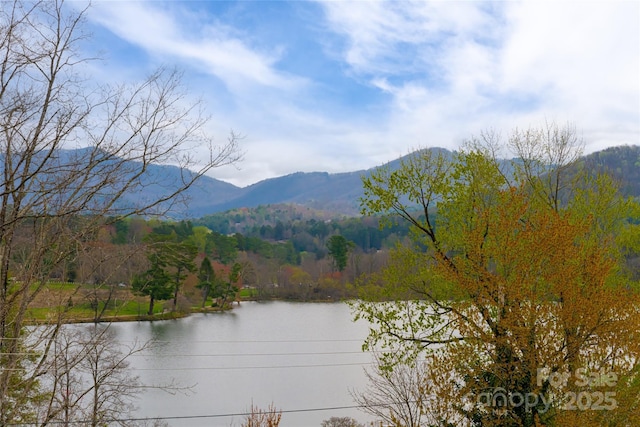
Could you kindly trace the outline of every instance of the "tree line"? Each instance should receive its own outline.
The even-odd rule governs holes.
[[[387,267],[368,279],[368,289],[353,306],[357,317],[367,319],[372,326],[364,347],[379,352],[377,369],[370,372],[371,389],[356,397],[372,412],[396,425],[481,426],[612,426],[637,424],[640,411],[640,287],[635,260],[640,252],[640,205],[637,199],[621,193],[620,184],[609,175],[579,166],[583,143],[572,126],[549,123],[539,128],[513,130],[506,139],[491,131],[469,140],[452,161],[427,150],[407,159],[398,170],[381,169],[364,180],[365,196],[362,206],[365,213],[399,215],[413,228],[412,239],[395,250]],[[515,153],[513,162],[501,162],[506,152]],[[422,215],[416,215],[412,205],[420,204]]]
[[[327,254],[326,241],[331,235],[338,234],[343,236],[354,244],[356,248],[364,252],[380,250],[391,247],[408,235],[409,227],[401,221],[396,221],[393,225],[384,228],[380,227],[380,219],[375,217],[334,217],[322,212],[290,205],[272,205],[248,209],[238,209],[206,216],[192,221],[196,225],[203,225],[215,232],[227,235],[237,234],[247,238],[258,238],[269,242],[280,241],[291,241],[296,251],[316,254],[319,259]]]
[[[79,331],[64,327],[73,303],[57,299],[51,278],[91,282],[98,287],[126,274],[136,292],[172,299],[177,308],[190,276],[200,297],[225,304],[236,283],[253,284],[267,295],[343,297],[346,290],[361,297],[352,304],[355,316],[366,319],[372,327],[364,345],[379,355],[377,370],[371,371],[373,392],[359,400],[371,409],[387,406],[380,415],[396,426],[610,426],[640,424],[640,308],[637,264],[630,263],[640,251],[640,206],[637,200],[623,195],[612,176],[578,168],[582,145],[574,128],[551,123],[539,128],[512,131],[505,142],[494,132],[482,133],[451,158],[425,150],[406,160],[398,170],[381,169],[364,179],[363,214],[395,227],[398,216],[411,232],[396,236],[392,251],[380,254],[383,242],[375,232],[333,228],[334,221],[261,224],[249,232],[234,229],[209,232],[198,224],[149,222],[140,217],[161,217],[197,179],[212,168],[240,160],[237,135],[231,134],[227,142],[216,146],[205,132],[206,121],[199,104],[183,92],[178,72],[161,68],[135,83],[114,86],[94,84],[85,80],[82,67],[93,57],[81,55],[87,9],[67,8],[63,1],[12,1],[0,6],[0,169],[4,180],[0,192],[0,425],[148,425],[154,421],[131,418],[132,400],[145,386],[127,370],[127,360],[152,343],[120,345],[111,336],[108,323]],[[152,164],[174,163],[188,171],[177,188],[156,197],[125,200],[124,193],[145,194],[142,178]],[[33,328],[30,308],[35,300],[45,304],[47,323]],[[209,147],[209,155],[196,160],[187,154],[192,146]],[[499,161],[506,150],[515,155],[512,162]],[[158,385],[175,391],[175,384]]]
[[[118,284],[130,284],[134,292],[150,297],[148,315],[153,313],[155,301],[173,299],[171,310],[179,309],[178,296],[189,297],[193,307],[196,287],[202,294],[202,307],[210,296],[215,304],[222,287],[227,286],[228,290],[244,286],[255,290],[253,297],[279,297],[303,299],[324,299],[329,295],[337,298],[355,294],[348,288],[357,275],[379,269],[388,250],[371,250],[367,252],[339,232],[350,235],[350,230],[367,230],[375,232],[372,228],[377,221],[350,219],[345,223],[341,221],[332,226],[322,221],[322,232],[316,236],[317,244],[324,244],[318,253],[297,250],[293,239],[276,241],[238,233],[226,235],[211,230],[196,221],[172,221],[134,217],[108,220],[87,249],[59,267],[51,276],[56,280],[109,287]],[[201,283],[204,274],[201,270],[211,265],[209,275],[216,279],[209,285]],[[319,229],[317,221],[311,220],[305,224]],[[235,297],[228,294],[223,303],[231,302]],[[182,287],[187,281],[190,285],[184,293]],[[390,233],[395,241],[398,232]],[[125,258],[116,254],[129,254]],[[297,229],[289,225],[285,229]]]
[[[205,130],[208,120],[199,102],[186,94],[178,70],[159,68],[136,82],[112,85],[86,80],[86,67],[95,56],[85,51],[87,9],[68,6],[63,1],[3,2],[0,8],[0,174],[4,177],[0,190],[0,425],[32,425],[67,424],[79,422],[94,426],[112,424],[114,418],[126,418],[131,409],[131,395],[140,390],[126,373],[126,358],[142,347],[120,348],[109,339],[108,328],[95,328],[82,337],[63,327],[69,308],[51,288],[52,276],[84,273],[102,281],[120,266],[133,267],[139,260],[126,250],[115,252],[103,244],[100,236],[111,219],[165,214],[169,208],[183,201],[181,195],[201,176],[213,168],[241,159],[237,136],[232,133],[226,142],[217,145]],[[184,174],[174,188],[156,196],[127,199],[125,194],[144,194],[144,186],[157,183],[147,172],[153,164],[172,163],[192,172]],[[48,324],[37,328],[27,327],[33,320],[30,312],[33,301],[43,302]],[[196,145],[209,153],[196,159],[187,150]]]

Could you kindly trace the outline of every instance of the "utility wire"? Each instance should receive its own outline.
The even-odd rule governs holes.
[[[242,357],[265,356],[306,356],[329,355],[358,354],[368,354],[368,352],[358,351],[337,351],[333,352],[302,352],[280,353],[233,353],[211,354],[160,354],[138,353],[131,356],[160,358],[169,357],[173,358],[180,357]]]
[[[374,362],[347,362],[345,363],[308,364],[292,365],[279,365],[257,366],[246,366],[228,367],[212,366],[190,367],[177,367],[173,366],[164,368],[156,367],[152,367],[148,368],[131,366],[127,367],[127,370],[134,371],[160,371],[164,372],[179,371],[214,371],[249,370],[286,369],[309,368],[342,367],[340,366],[367,366],[374,365]],[[0,372],[5,371],[10,371],[23,372],[28,369],[22,368],[0,368]]]
[[[362,343],[365,338],[355,338],[353,339],[298,339],[276,340],[189,340],[187,344],[198,343],[314,343],[337,342],[357,342]],[[151,344],[162,344],[166,343],[173,344],[182,344],[174,340],[149,340]],[[126,342],[135,343],[141,341],[131,340],[116,340],[122,343]]]
[[[361,363],[342,363],[324,364],[302,365],[292,365],[270,366],[250,366],[228,367],[187,367],[183,368],[179,367],[157,368],[133,368],[131,367],[127,368],[137,371],[181,371],[204,370],[239,370],[262,369],[283,369],[306,368],[340,367],[341,366],[358,366],[373,365],[373,362],[363,362]]]
[[[117,418],[101,420],[101,422],[110,423],[117,423],[137,421],[175,420],[206,419],[251,416],[252,412],[240,412],[236,413],[217,414],[195,415],[173,416],[150,417],[132,418]],[[273,412],[282,414],[293,413],[301,413],[318,412],[339,410],[352,409],[362,409],[368,407],[387,407],[399,404],[406,404],[407,402],[393,402],[386,404],[356,405],[335,406],[333,407],[308,408],[285,410],[276,410]],[[91,420],[80,420],[76,421],[50,421],[47,423],[52,425],[63,424],[69,425],[78,424],[86,424],[91,422]],[[3,425],[7,426],[28,426],[38,424],[36,421],[17,423],[9,423]],[[412,404],[417,402],[408,402]]]
[[[201,343],[314,343],[337,342],[363,342],[364,338],[355,338],[351,339],[297,339],[275,340],[188,340],[189,344],[196,343],[194,344]],[[181,343],[174,340],[157,340],[152,339],[148,340],[151,344],[172,344]],[[119,343],[140,343],[140,340],[120,340],[116,338],[115,341]],[[4,337],[0,340],[23,340],[25,337]],[[90,343],[90,341],[76,341],[80,344],[85,344]]]

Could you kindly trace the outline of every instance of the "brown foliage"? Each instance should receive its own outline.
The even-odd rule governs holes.
[[[252,403],[250,411],[242,425],[242,427],[278,427],[281,419],[282,412],[276,409],[272,402],[266,410],[260,409]]]
[[[395,212],[414,226],[415,245],[398,249],[392,265],[381,274],[383,290],[399,299],[385,304],[374,302],[356,305],[357,313],[374,324],[366,345],[387,348],[382,363],[387,367],[426,355],[431,368],[425,373],[420,391],[436,399],[423,409],[442,420],[460,425],[505,426],[602,425],[636,417],[639,401],[638,364],[640,360],[640,295],[625,267],[625,254],[638,250],[638,204],[620,196],[611,178],[565,173],[576,158],[574,131],[552,125],[540,131],[515,132],[510,141],[521,158],[514,165],[511,179],[495,156],[497,147],[489,134],[483,145],[476,141],[450,165],[428,153],[404,165],[399,171],[383,172],[364,181],[368,198],[363,203],[365,213]],[[408,198],[422,206],[419,215],[403,201]],[[619,379],[600,384],[607,375],[616,375]],[[532,399],[527,405],[509,399]]]

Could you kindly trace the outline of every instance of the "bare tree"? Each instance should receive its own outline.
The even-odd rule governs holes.
[[[62,317],[50,328],[25,329],[29,304],[45,289],[52,274],[77,253],[77,247],[93,239],[107,217],[116,219],[134,215],[162,214],[182,200],[184,192],[201,176],[212,168],[239,160],[238,139],[233,133],[225,143],[216,147],[203,130],[207,121],[198,102],[191,102],[181,88],[180,73],[162,68],[137,84],[105,87],[96,87],[80,77],[80,68],[89,58],[80,56],[77,46],[86,36],[82,29],[86,10],[68,9],[62,0],[26,2],[15,0],[0,6],[0,173],[4,177],[0,192],[0,425],[28,420],[36,413],[27,409],[47,398],[40,395],[39,379],[55,359],[52,352]],[[159,183],[149,169],[160,162],[181,166],[183,173],[177,181],[160,187],[163,191],[141,192]],[[209,157],[195,161],[188,148],[209,147]],[[147,195],[127,199],[134,192]]]
[[[242,427],[278,427],[282,416],[282,411],[276,409],[274,405],[272,404],[265,410],[260,409],[252,403],[250,413],[246,416],[245,420],[242,424]]]
[[[425,414],[424,408],[429,402],[429,396],[424,394],[424,385],[428,379],[426,362],[417,360],[410,364],[398,364],[390,368],[376,355],[373,369],[365,369],[365,374],[368,380],[368,387],[362,391],[352,391],[353,398],[362,408],[366,412],[375,416],[387,424],[408,427],[416,427],[432,425],[430,417]]]
[[[327,420],[322,421],[321,427],[364,427],[364,425],[360,423],[356,420],[350,417],[332,417]]]
[[[536,190],[536,194],[557,212],[584,177],[577,173],[579,169],[577,163],[584,150],[584,142],[579,136],[574,125],[570,124],[561,126],[554,122],[547,122],[544,127],[521,130],[516,129],[509,137],[508,146],[520,160],[519,170],[521,174],[529,185]]]
[[[109,308],[116,310],[128,302],[129,293],[117,285],[128,283],[133,274],[140,271],[144,271],[147,267],[147,261],[144,255],[144,247],[139,244],[123,244],[119,245],[101,242],[88,242],[79,248],[74,257],[74,272],[77,282],[84,285],[78,285],[79,295],[82,301],[88,302],[93,312],[93,322],[100,322],[104,314]]]
[[[108,423],[119,425],[130,425],[125,420],[129,418],[134,407],[133,403],[143,388],[137,376],[132,376],[128,369],[130,356],[143,352],[151,343],[141,344],[134,343],[130,346],[126,347],[118,343],[108,327],[97,325],[91,328],[73,329],[64,328],[54,341],[51,355],[52,362],[41,380],[49,398],[46,405],[40,405],[42,424],[52,422],[68,424],[78,422],[93,426],[104,425]]]
[[[132,426],[144,425],[155,420],[137,419],[132,417],[136,399],[143,390],[151,388],[159,388],[169,392],[186,392],[190,387],[180,387],[174,384],[152,385],[142,384],[137,375],[132,375],[129,369],[129,361],[132,356],[142,354],[153,347],[153,342],[140,343],[134,342],[127,344],[119,342],[108,324],[96,324],[89,328],[69,326],[61,328],[52,344],[50,355],[51,362],[40,377],[44,398],[33,408],[37,415],[38,425],[57,424],[69,425],[76,424],[88,425],[93,427],[107,425]]]

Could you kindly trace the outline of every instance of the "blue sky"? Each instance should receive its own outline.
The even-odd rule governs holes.
[[[208,129],[217,140],[224,141],[231,129],[245,136],[241,144],[246,156],[238,166],[215,169],[210,175],[240,186],[299,171],[347,172],[373,167],[407,154],[417,148],[436,146],[455,149],[466,139],[492,128],[506,134],[515,127],[540,126],[549,120],[573,123],[585,140],[588,153],[611,145],[640,144],[640,2],[611,0],[591,1],[369,1],[150,1],[144,2],[95,0],[88,16],[93,46],[106,58],[94,75],[97,80],[135,81],[161,65],[182,69],[186,86],[193,95],[202,98],[212,119]]]

